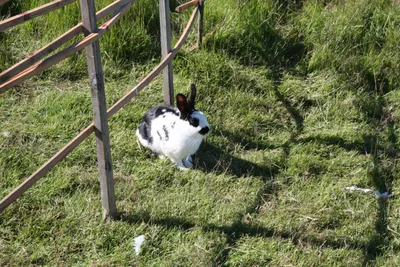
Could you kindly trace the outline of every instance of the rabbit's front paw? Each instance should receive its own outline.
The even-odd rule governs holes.
[[[193,166],[193,160],[191,156],[187,157],[189,158],[183,160],[183,165],[187,168],[192,168]]]

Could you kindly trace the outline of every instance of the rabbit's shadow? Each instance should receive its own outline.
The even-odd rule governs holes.
[[[203,142],[200,148],[196,154],[194,164],[195,168],[203,171],[207,173],[224,174],[228,174],[233,176],[237,178],[242,177],[260,177],[264,180],[267,181],[271,179],[279,172],[279,168],[276,166],[268,166],[261,164],[256,163],[234,156],[229,152],[222,149],[208,142]]]

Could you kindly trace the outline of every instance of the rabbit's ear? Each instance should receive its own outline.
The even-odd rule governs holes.
[[[178,94],[176,97],[177,106],[180,111],[182,115],[186,116],[189,113],[187,100],[185,95],[181,94]]]
[[[195,104],[196,92],[196,88],[195,84],[192,83],[191,86],[191,91],[189,97],[188,104],[189,108],[193,109],[191,110],[195,109]]]

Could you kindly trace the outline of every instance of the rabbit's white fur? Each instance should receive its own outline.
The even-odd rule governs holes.
[[[160,116],[151,121],[151,136],[153,136],[153,141],[151,145],[147,140],[143,139],[139,132],[139,128],[136,132],[137,137],[142,145],[151,149],[154,153],[167,157],[181,169],[184,170],[192,167],[192,161],[191,157],[198,149],[204,137],[198,132],[204,127],[209,125],[202,112],[199,111],[195,111],[192,116],[198,118],[200,122],[198,127],[191,126],[188,121],[182,120],[176,115],[170,112],[165,112],[165,117]],[[201,115],[203,116],[197,116],[197,114]]]

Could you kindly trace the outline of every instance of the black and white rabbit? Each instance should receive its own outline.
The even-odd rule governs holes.
[[[146,112],[136,132],[139,141],[143,146],[148,148],[161,157],[166,156],[182,170],[186,170],[193,166],[193,161],[192,156],[198,149],[202,141],[209,134],[210,127],[206,117],[202,112],[195,109],[196,86],[191,83],[191,90],[188,101],[185,95],[179,93],[176,97],[177,108],[169,105],[160,105],[152,108]]]

